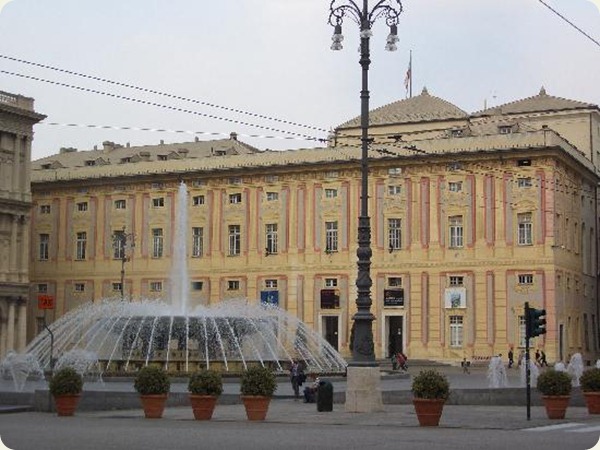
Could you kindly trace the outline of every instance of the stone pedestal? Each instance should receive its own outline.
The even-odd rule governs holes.
[[[365,413],[383,411],[380,368],[378,367],[347,367],[347,384],[345,408],[346,412],[354,412]]]

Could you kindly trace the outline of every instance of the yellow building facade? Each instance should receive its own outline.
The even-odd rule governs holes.
[[[541,94],[471,115],[425,91],[420,95],[372,111],[369,190],[373,256],[371,270],[375,349],[380,359],[402,350],[412,359],[455,361],[489,356],[524,346],[524,302],[547,311],[547,334],[533,342],[553,362],[579,351],[589,363],[598,358],[598,181],[600,116],[597,106]],[[30,338],[40,330],[41,313],[34,298],[43,293],[56,300],[53,320],[82,304],[122,295],[125,301],[169,297],[175,225],[181,208],[176,197],[181,181],[188,187],[188,259],[191,304],[211,305],[232,298],[274,302],[315,329],[345,356],[349,356],[350,330],[355,309],[357,229],[360,201],[360,130],[355,118],[337,128],[330,147],[279,152],[255,150],[232,136],[225,140],[138,147],[120,146],[106,142],[103,149],[88,151],[64,149],[62,153],[34,162],[32,177],[33,207],[30,257],[32,286],[29,310]]]

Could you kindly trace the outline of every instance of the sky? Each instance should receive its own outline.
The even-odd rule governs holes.
[[[134,146],[176,142],[227,138],[232,131],[238,133],[239,139],[261,149],[280,150],[319,146],[329,130],[360,114],[361,68],[359,64],[359,27],[348,17],[343,23],[344,51],[330,51],[332,29],[328,22],[330,0],[235,0],[214,2],[191,0],[107,0],[94,2],[77,0],[0,0],[0,90],[35,98],[35,109],[48,117],[34,128],[33,160],[58,153],[61,146],[89,150],[107,141]],[[567,24],[538,0],[405,0],[398,30],[400,39],[396,53],[383,51],[388,30],[383,19],[374,22],[369,77],[370,109],[406,98],[404,80],[412,50],[413,94],[417,95],[423,88],[469,112],[535,95],[543,85],[549,94],[600,105],[600,47]],[[600,41],[600,13],[598,0],[543,0],[594,38]],[[41,67],[48,66],[116,82],[112,84]],[[129,88],[124,84],[168,94],[163,96]],[[71,88],[38,80],[69,84]]]

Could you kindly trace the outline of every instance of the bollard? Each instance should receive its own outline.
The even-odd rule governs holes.
[[[323,380],[319,382],[317,393],[317,411],[321,412],[325,411],[329,412],[333,410],[333,385],[329,381]]]

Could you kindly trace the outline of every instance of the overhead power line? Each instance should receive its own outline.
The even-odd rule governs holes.
[[[57,126],[76,128],[108,129],[113,130],[135,131],[152,132],[162,132],[180,134],[200,135],[211,136],[229,136],[229,133],[221,132],[191,131],[193,130],[176,130],[161,128],[140,127],[107,125],[91,124],[65,123],[41,121],[38,125]],[[304,138],[293,136],[285,136],[265,135],[253,134],[235,133],[241,137],[267,139],[296,140],[307,140]]]
[[[592,37],[587,33],[568,19],[562,14],[553,8],[545,2],[542,0],[538,0],[539,2],[571,26],[590,40],[599,47],[600,47],[600,42]]]
[[[0,58],[32,66],[55,71],[83,78],[110,84],[152,94],[214,108],[262,119],[316,131],[327,132],[328,130],[319,127],[308,125],[273,117],[251,112],[240,109],[223,106],[186,97],[168,93],[157,90],[134,85],[104,78],[86,74],[57,67],[0,54]]]
[[[69,84],[32,76],[3,70],[0,70],[0,73],[21,78],[29,79],[76,90],[105,96],[142,104],[158,107],[164,109],[190,114],[231,123],[258,128],[298,137],[303,138],[309,141],[325,142],[325,139],[310,135],[283,130],[263,125],[255,124],[239,120],[226,118],[183,108],[166,105],[154,102],[93,89]]]

